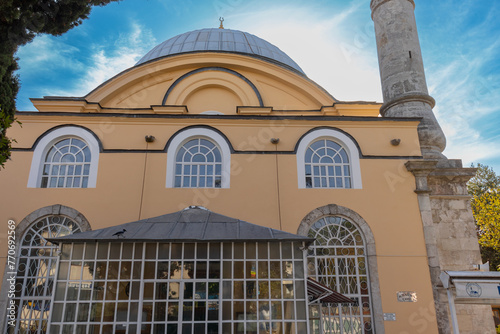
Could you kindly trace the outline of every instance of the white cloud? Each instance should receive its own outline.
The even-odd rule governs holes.
[[[425,62],[430,93],[436,100],[437,104],[434,110],[447,138],[447,147],[444,153],[448,158],[462,158],[466,167],[472,162],[477,163],[486,161],[500,171],[500,130],[494,126],[500,121],[500,107],[497,102],[500,98],[500,77],[497,64],[500,53],[500,42],[497,37],[498,25],[498,6],[492,2],[486,2],[480,6],[466,2],[458,3],[447,1],[441,9],[450,11],[449,19],[440,21],[427,42],[434,49],[426,50],[427,55]]]
[[[50,35],[39,35],[32,42],[24,46],[20,47],[16,55],[20,60],[19,62],[22,75],[27,76],[31,73],[38,74],[41,72],[49,72],[57,69],[70,68],[75,69],[84,67],[82,64],[72,56],[79,51],[77,47],[68,44]]]
[[[348,9],[338,12],[332,17],[323,18],[310,7],[300,7],[291,5],[287,7],[269,8],[239,15],[229,16],[227,21],[238,21],[237,29],[248,31],[276,45],[297,62],[310,78],[319,84],[339,100],[355,100],[382,101],[373,24],[364,17],[358,18],[360,2],[356,2]],[[494,82],[500,82],[496,74],[485,75],[484,68],[487,62],[498,57],[500,41],[484,42],[481,52],[477,52],[478,48],[470,48],[470,54],[461,50],[451,62],[445,64],[442,50],[447,49],[443,44],[455,42],[450,40],[437,43],[439,50],[430,50],[431,56],[425,60],[430,93],[439,102],[434,110],[446,135],[448,144],[444,154],[451,158],[462,158],[465,166],[475,162],[498,158],[500,154],[500,146],[497,139],[484,137],[481,125],[476,121],[482,118],[488,123],[488,117],[499,111],[496,101],[500,100],[500,94]],[[489,27],[481,26],[470,31],[470,35],[481,35]],[[464,46],[457,43],[452,46],[459,48]]]
[[[276,45],[298,63],[308,76],[339,100],[355,100],[378,101],[382,100],[373,26],[366,0],[349,1],[349,7],[335,11],[332,4],[325,5],[321,2],[311,2],[306,5],[299,1],[291,1],[286,6],[282,1],[274,2],[236,0],[223,2],[226,28],[248,31]],[[463,8],[455,9],[456,3],[451,0],[438,6],[433,2],[423,2],[419,6],[437,8],[439,13],[453,8],[453,14],[437,24],[430,22],[434,30],[421,37],[431,48],[424,51],[427,77],[430,93],[437,101],[435,112],[447,136],[448,144],[445,153],[449,158],[463,158],[465,163],[496,159],[500,168],[500,134],[490,127],[490,134],[485,134],[481,122],[490,124],[499,113],[497,102],[500,98],[499,82],[500,76],[495,70],[487,67],[497,62],[500,52],[500,40],[490,30],[495,25],[498,11],[493,11],[480,23],[472,27],[467,20],[476,6],[462,4]],[[48,36],[37,37],[34,42],[19,51],[22,68],[38,71],[56,70],[64,67],[78,69],[79,79],[71,74],[73,84],[64,90],[56,90],[47,85],[37,91],[46,95],[82,96],[121,71],[134,65],[156,42],[150,31],[140,25],[132,23],[130,31],[121,35],[117,41],[109,44],[93,45],[94,51],[88,60],[79,60],[74,56],[80,50]],[[168,0],[168,5],[176,3]],[[178,9],[186,10],[184,5]]]
[[[236,29],[250,32],[274,44],[291,57],[304,71],[308,76],[339,100],[354,100],[381,101],[381,91],[374,35],[371,30],[374,24],[370,21],[365,26],[360,22],[352,22],[357,19],[353,15],[358,13],[361,2],[356,2],[346,9],[338,12],[333,16],[323,17],[318,17],[318,12],[310,6],[280,6],[276,8],[265,8],[260,11],[246,12],[240,15],[228,16],[227,21],[238,22]],[[362,27],[359,31],[352,27]]]
[[[472,163],[482,163],[493,158],[500,156],[500,148],[498,147],[498,143],[487,141],[483,138],[466,141],[449,140],[447,148],[444,153],[448,158],[453,159],[459,158],[463,160],[463,165],[468,166]],[[494,165],[492,165],[497,172],[498,170],[498,162]]]
[[[447,138],[447,147],[444,154],[450,158],[460,158],[464,160],[464,164],[468,165],[472,162],[481,162],[485,160],[498,159],[500,155],[500,146],[497,139],[484,136],[484,127],[495,121],[500,108],[497,103],[500,98],[500,91],[496,83],[500,78],[494,74],[489,78],[483,71],[487,64],[498,51],[498,44],[494,43],[479,54],[473,52],[456,57],[453,61],[446,65],[440,64],[438,59],[433,59],[431,69],[428,73],[428,78],[430,93],[437,101],[437,105],[434,110]]]
[[[135,65],[140,58],[157,43],[151,32],[138,24],[132,23],[130,32],[122,33],[112,46],[102,44],[100,45],[93,45],[94,50],[88,62],[88,66],[81,78],[75,80],[75,85],[67,90],[59,90],[50,92],[52,95],[69,96],[84,96],[104,82],[122,71]]]

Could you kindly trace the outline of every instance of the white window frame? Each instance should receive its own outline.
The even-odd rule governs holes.
[[[351,180],[352,188],[311,188],[314,189],[362,189],[362,185],[359,154],[359,150],[353,140],[345,134],[340,131],[333,129],[318,129],[307,134],[301,139],[296,152],[297,162],[298,189],[306,189],[305,160],[305,154],[308,147],[315,141],[319,139],[324,139],[331,140],[341,145],[345,150],[349,158],[351,169]]]
[[[207,128],[197,127],[193,127],[185,130],[175,135],[171,141],[167,150],[166,188],[175,188],[175,160],[177,152],[184,144],[190,140],[198,138],[205,138],[215,143],[215,144],[220,150],[222,161],[222,167],[221,174],[222,180],[220,189],[230,188],[230,174],[231,152],[229,146],[224,137],[215,131]]]
[[[96,188],[99,154],[99,143],[92,133],[81,127],[69,126],[65,126],[51,131],[43,136],[37,144],[34,150],[27,188],[41,188],[42,173],[47,153],[55,143],[66,138],[77,138],[85,142],[90,149],[91,155],[90,169],[88,178],[87,188]],[[69,189],[64,187],[59,189]],[[80,189],[78,188],[70,188],[73,189]]]

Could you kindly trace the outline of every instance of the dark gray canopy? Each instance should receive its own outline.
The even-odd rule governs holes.
[[[315,239],[253,224],[212,212],[202,207],[192,206],[177,212],[107,228],[79,233],[57,238],[49,238],[48,240],[54,243],[98,241],[164,241],[169,242],[174,241],[179,242],[190,241],[303,241],[310,243]]]

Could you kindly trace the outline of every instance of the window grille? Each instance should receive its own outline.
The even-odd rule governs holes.
[[[50,327],[50,334],[72,333],[219,333],[234,334],[281,333],[294,334],[305,333],[307,329],[306,296],[302,242],[200,242],[196,243],[89,242],[63,244]]]
[[[305,153],[305,179],[307,188],[351,188],[351,168],[348,154],[342,146],[332,140],[326,139],[320,139],[309,145]]]
[[[369,334],[373,333],[373,318],[371,308],[370,288],[365,244],[361,233],[353,223],[343,217],[329,216],[320,219],[311,226],[308,236],[316,239],[310,249],[308,257],[308,272],[311,277],[315,277],[317,281],[350,298],[356,302],[353,306],[337,305],[313,305],[310,309],[310,323],[311,333],[352,333]]]
[[[201,138],[196,138],[190,140],[180,147],[176,154],[175,175],[175,187],[192,188],[220,188],[222,183],[222,158],[219,148],[212,142],[207,139]]]
[[[17,311],[15,327],[8,326],[8,333],[23,333],[46,334],[49,316],[52,311],[51,302],[53,291],[57,260],[57,246],[47,241],[46,238],[53,238],[81,232],[80,225],[66,217],[54,215],[42,218],[32,224],[21,240],[19,251],[14,300]]]
[[[90,171],[91,161],[91,153],[87,144],[82,140],[75,138],[65,138],[55,143],[48,151],[45,157],[42,173],[41,184],[41,188],[87,188]]]

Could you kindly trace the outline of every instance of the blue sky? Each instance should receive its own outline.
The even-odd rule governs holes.
[[[138,0],[124,0],[94,9],[87,21],[60,37],[40,36],[19,50],[21,88],[17,101],[17,108],[22,111],[35,110],[28,98],[47,96],[83,96],[109,78],[134,64],[155,45],[178,34],[192,30],[219,26],[219,16],[225,16],[224,27],[252,33],[276,45],[298,63],[308,76],[340,100],[382,101],[374,33],[368,0],[276,0]],[[500,175],[500,102],[500,19],[500,1],[448,0],[416,0],[415,11],[430,94],[438,101],[434,111],[447,137],[448,144],[444,153],[448,158],[463,159],[465,166],[478,162],[492,166]]]

